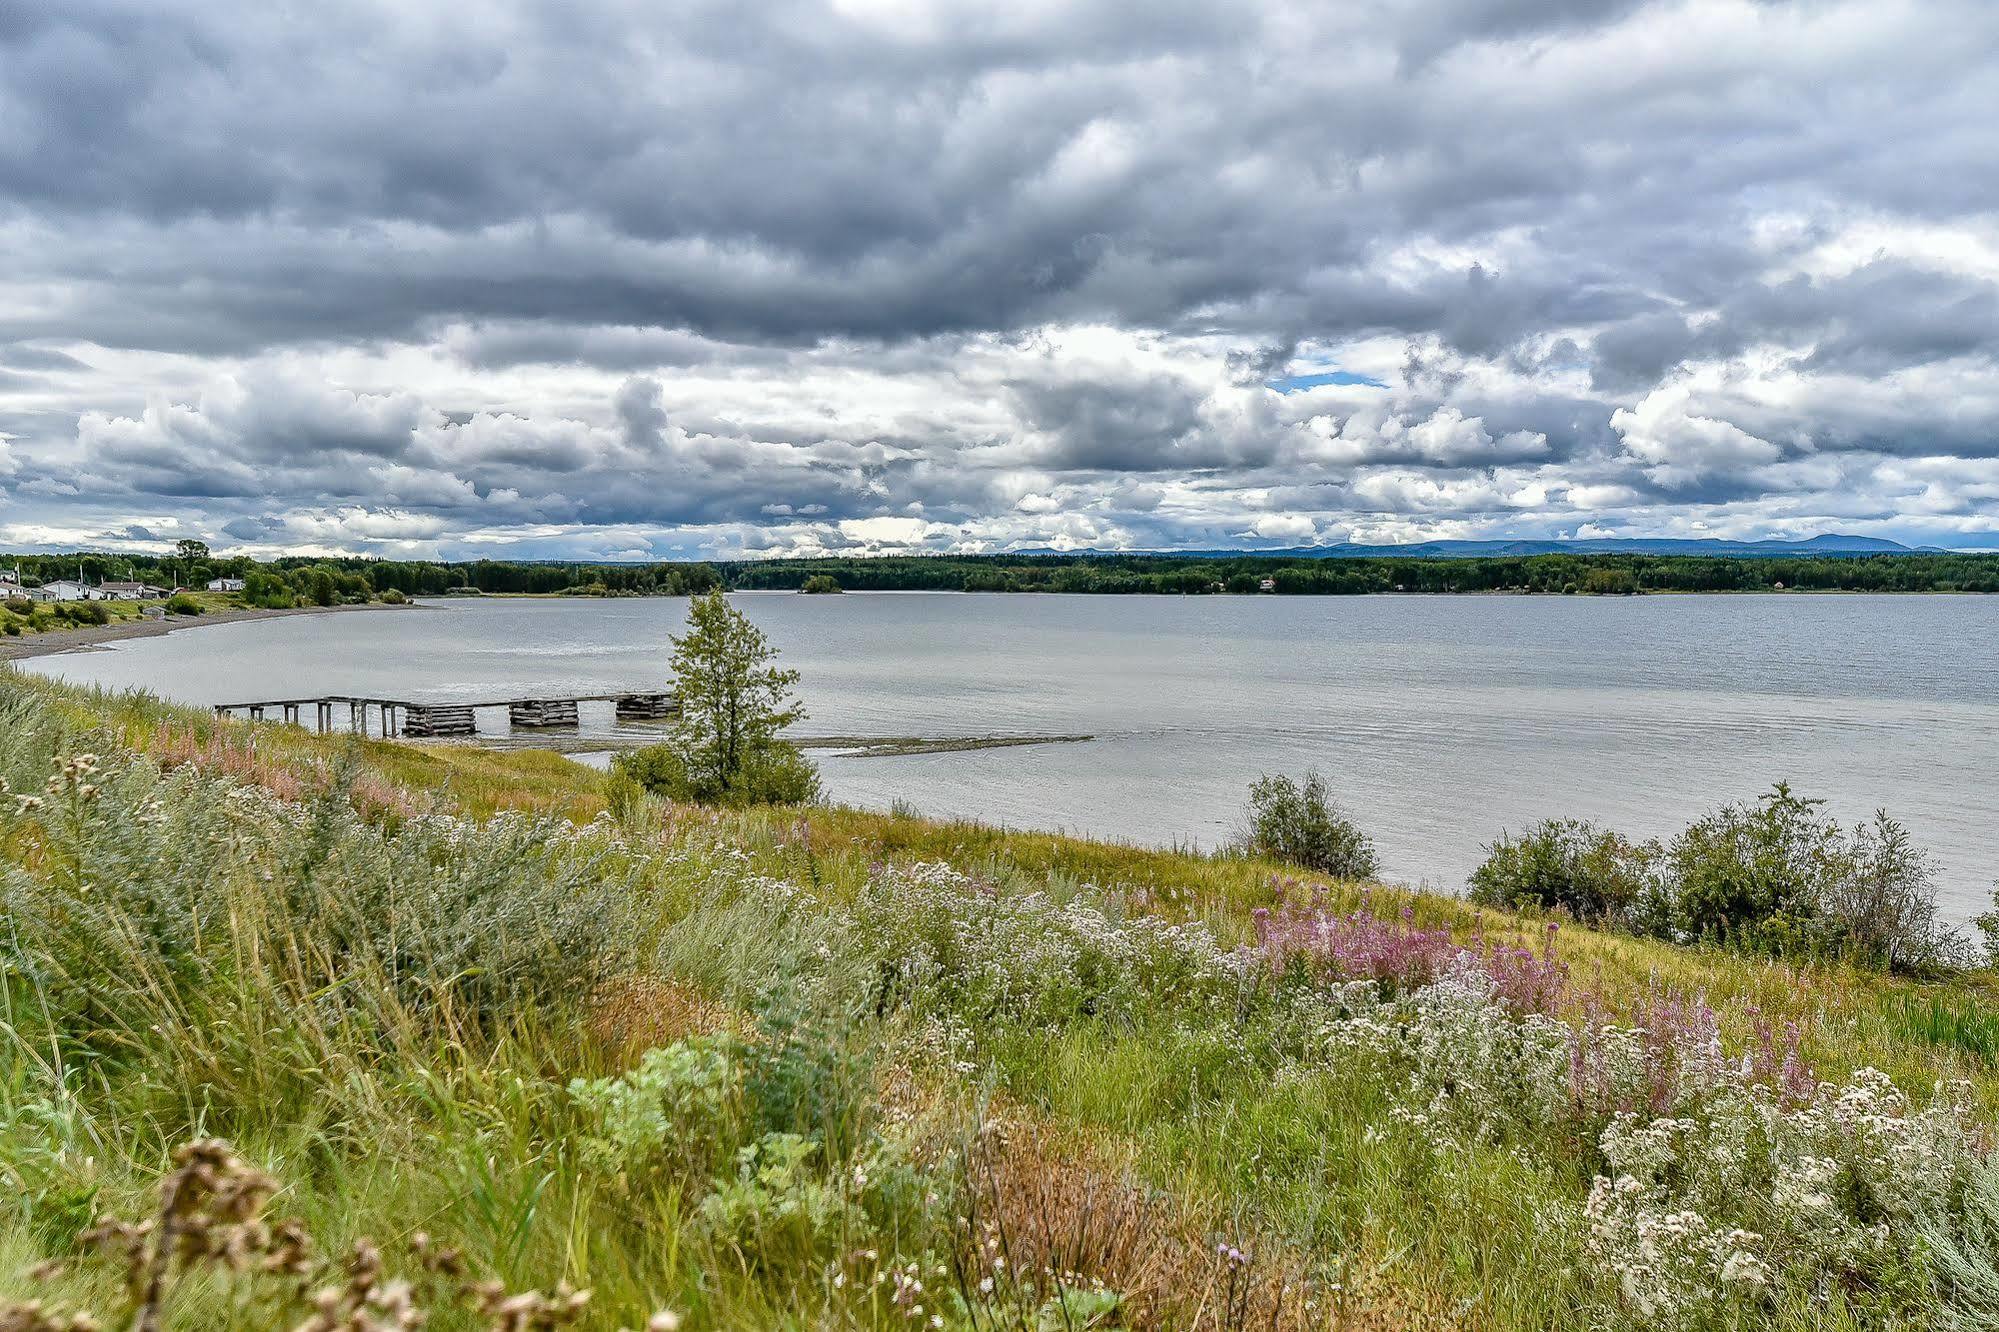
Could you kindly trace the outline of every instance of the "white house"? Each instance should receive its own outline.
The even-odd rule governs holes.
[[[12,568],[0,568],[0,586],[9,587],[18,587],[20,582],[20,575],[18,569]]]
[[[102,595],[97,599],[131,601],[159,599],[167,595],[166,590],[138,582],[107,581],[100,584],[96,591]]]
[[[43,584],[40,588],[28,590],[31,599],[43,601],[74,601],[103,599],[97,589],[72,580],[57,580]]]
[[[218,577],[208,581],[205,588],[212,592],[242,592],[245,588],[245,580],[241,578],[229,577]]]

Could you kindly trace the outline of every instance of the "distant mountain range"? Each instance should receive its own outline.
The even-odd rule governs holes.
[[[1326,559],[1395,557],[1408,558],[1452,558],[1562,554],[1626,554],[1771,557],[1809,555],[1855,556],[1880,554],[1949,553],[1934,547],[1913,548],[1888,539],[1849,535],[1827,534],[1794,541],[1773,539],[1759,540],[1640,538],[1439,540],[1405,544],[1370,545],[1349,543],[1269,549],[1232,549],[1136,551],[1056,550],[1045,548],[1007,552],[1018,555],[1156,554],[1200,558],[1236,558],[1251,556]]]

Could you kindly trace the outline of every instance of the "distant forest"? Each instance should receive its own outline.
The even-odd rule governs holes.
[[[169,585],[198,585],[217,576],[254,577],[251,591],[277,580],[314,598],[360,599],[392,590],[411,596],[451,594],[683,595],[715,588],[791,590],[817,574],[830,576],[842,589],[1086,593],[1345,595],[1395,592],[1595,594],[1796,590],[1903,592],[1999,592],[1999,554],[1932,553],[1751,557],[1615,554],[1437,558],[1368,557],[1330,560],[1295,556],[1076,555],[902,556],[637,564],[480,561],[459,563],[289,558],[264,562],[192,551],[174,556],[114,555],[0,556],[0,567],[15,568],[31,583],[82,576],[87,582],[133,578]]]

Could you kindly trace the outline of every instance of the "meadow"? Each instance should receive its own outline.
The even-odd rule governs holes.
[[[1999,1108],[1999,1030],[1988,973],[1924,981],[1687,948],[1377,885],[1322,881],[1253,857],[1194,855],[832,807],[721,812],[674,806],[553,755],[330,738],[0,673],[0,1328],[74,1328],[74,1311],[174,1328],[959,1328],[1947,1328],[1999,1326],[1999,1174],[1989,1128]]]

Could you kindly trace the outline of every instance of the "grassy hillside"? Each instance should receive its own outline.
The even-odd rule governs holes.
[[[173,1218],[161,1327],[398,1327],[419,1307],[435,1327],[801,1327],[1992,1327],[1999,1191],[1986,1131],[1999,1107],[1999,1027],[1983,977],[1930,986],[1674,948],[1386,889],[1302,881],[1280,867],[836,809],[722,814],[664,806],[555,756],[340,740],[0,675],[0,965],[0,1298],[115,1314],[148,1285],[162,1234],[93,1226],[100,1216]]]

